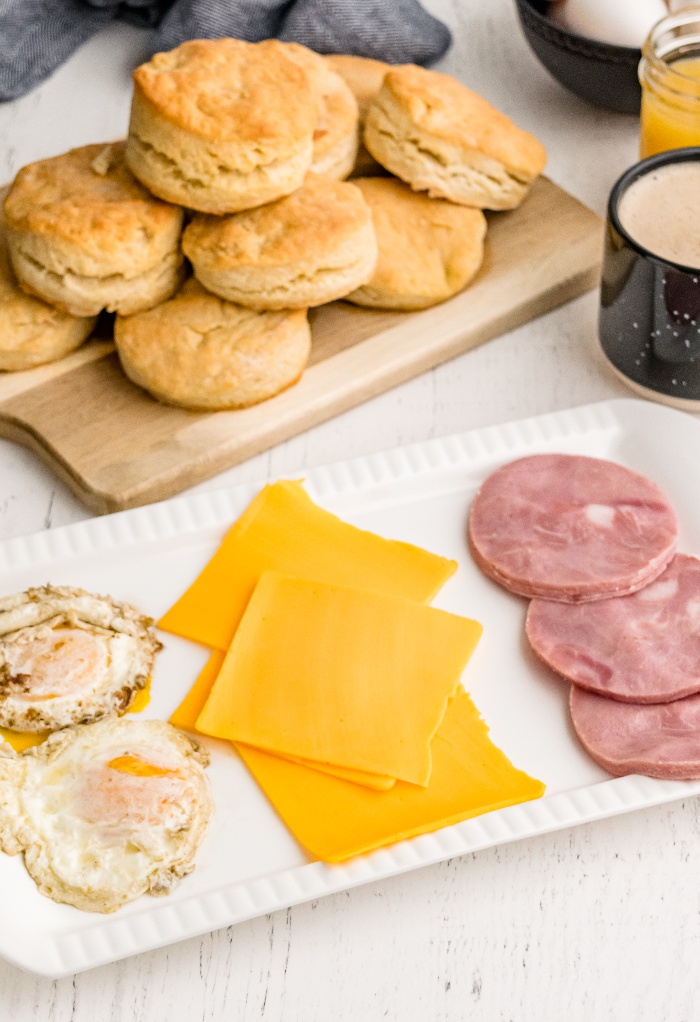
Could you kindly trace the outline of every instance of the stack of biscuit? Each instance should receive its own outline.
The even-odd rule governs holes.
[[[223,38],[188,42],[138,67],[127,142],[84,147],[21,169],[5,198],[0,251],[0,320],[8,324],[0,343],[0,369],[23,369],[62,357],[84,341],[101,311],[115,312],[115,342],[125,374],[158,400],[196,410],[236,409],[265,400],[294,383],[304,371],[312,344],[306,310],[341,298],[376,309],[418,310],[449,298],[473,280],[482,262],[486,222],[482,209],[513,209],[545,165],[543,146],[453,78],[410,65],[396,67],[351,56],[322,57],[300,45],[270,39],[256,44]]]

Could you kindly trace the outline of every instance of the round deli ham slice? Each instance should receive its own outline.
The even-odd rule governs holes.
[[[570,708],[573,725],[581,743],[592,759],[610,773],[619,776],[635,773],[666,779],[688,780],[700,778],[700,695],[695,695],[669,703],[650,705],[623,703],[597,695],[572,684],[570,696]]]
[[[616,700],[642,704],[667,702],[700,692],[700,559],[678,553],[662,574],[648,586],[632,595],[574,606],[537,599],[530,603],[526,623],[527,636],[535,652],[554,670],[579,686]]]
[[[675,513],[658,486],[641,475],[612,462],[581,456],[546,454],[522,458],[499,469],[487,478],[474,500],[469,521],[468,535],[475,561],[487,575],[516,594],[572,603],[597,600],[634,592],[655,579],[669,563],[675,551],[678,527]]]

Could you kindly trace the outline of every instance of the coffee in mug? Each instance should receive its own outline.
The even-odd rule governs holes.
[[[609,203],[604,256],[599,327],[602,351],[617,373],[628,384],[648,397],[681,407],[700,409],[700,147],[665,152],[638,163],[622,176],[612,190]]]
[[[687,160],[664,164],[638,177],[623,193],[618,204],[618,215],[620,223],[629,236],[650,253],[668,262],[700,270],[700,161]]]

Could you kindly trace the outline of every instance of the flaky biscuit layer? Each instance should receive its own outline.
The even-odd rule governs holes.
[[[84,146],[55,157],[27,165],[19,171],[4,201],[4,211],[11,238],[22,238],[25,252],[55,273],[73,272],[85,276],[103,277],[116,274],[132,278],[151,269],[177,248],[183,221],[183,210],[157,199],[133,177],[125,163],[124,142]]]
[[[360,137],[362,137],[368,109],[379,93],[385,76],[392,66],[377,60],[350,55],[329,55],[324,58],[335,73],[341,76],[353,93],[358,105],[360,129]],[[383,175],[387,171],[372,157],[361,140],[350,176],[372,176]]]
[[[230,39],[188,41],[169,53],[157,54],[134,72],[134,89],[126,159],[133,172],[155,195],[200,211],[221,214],[252,208],[285,195],[299,187],[312,162],[313,134],[318,114],[318,98],[306,72],[286,51],[286,45],[272,39],[256,44]]]
[[[452,77],[411,65],[405,65],[389,71],[374,103],[370,106],[364,132],[365,146],[381,164],[417,190],[458,203],[488,209],[514,208],[524,197],[531,183],[543,171],[546,160],[545,150],[535,137],[520,129],[482,98]]]
[[[125,164],[123,143],[80,147],[60,156],[30,164],[19,172],[4,201],[8,245],[14,271],[23,289],[73,316],[92,317],[103,309],[133,312],[168,298],[180,283],[183,258],[179,246],[184,210],[155,198],[134,178]]]
[[[377,251],[371,212],[360,191],[351,184],[309,174],[304,185],[290,196],[260,208],[228,217],[196,216],[188,226],[183,237],[183,249],[193,264],[196,276],[207,289],[227,299],[255,309],[308,308],[342,297],[370,278],[376,261]]]
[[[40,263],[24,251],[21,240],[14,239],[12,252],[13,264],[26,292],[42,298],[57,309],[74,316],[95,316],[102,310],[129,315],[149,309],[170,298],[184,279],[184,261],[179,249],[167,255],[157,265],[135,277],[116,274],[104,277],[93,277],[67,272],[59,274]]]
[[[94,318],[78,318],[60,311],[48,304],[25,293],[21,288],[12,269],[7,244],[4,218],[0,215],[0,371],[20,371],[60,359],[80,346],[92,330],[95,322]],[[5,189],[0,192],[0,202],[6,193]]]
[[[334,55],[325,56],[326,62],[334,72],[342,77],[353,93],[356,99],[361,123],[364,123],[369,106],[373,102],[380,90],[386,73],[391,69],[391,65],[382,61],[351,55]]]
[[[326,59],[308,48],[296,43],[287,43],[285,53],[305,71],[317,96],[318,114],[313,136],[313,150],[311,170],[315,173],[338,179],[345,179],[354,167],[360,140],[358,103],[351,89],[340,74],[334,71]]]

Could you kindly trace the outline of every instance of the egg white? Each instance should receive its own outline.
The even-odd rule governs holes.
[[[0,726],[19,731],[51,731],[76,723],[87,723],[115,713],[125,713],[139,689],[145,687],[160,645],[153,630],[153,622],[128,605],[75,588],[44,586],[0,600]],[[51,691],[46,678],[56,680],[56,691]]]
[[[550,7],[550,16],[563,27],[587,37],[616,45],[639,48],[655,23],[669,13],[664,0],[560,0]]]
[[[214,807],[205,768],[209,757],[197,742],[163,721],[113,717],[91,724],[73,726],[50,736],[46,742],[19,755],[6,748],[0,753],[0,849],[9,854],[23,852],[26,866],[41,893],[54,900],[91,912],[111,912],[142,894],[167,894],[194,866],[194,859]],[[123,761],[145,771],[146,776],[136,776],[119,768]]]

